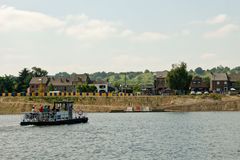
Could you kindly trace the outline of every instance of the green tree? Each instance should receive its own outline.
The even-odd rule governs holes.
[[[97,89],[94,85],[82,84],[83,85],[78,85],[76,89],[78,93],[79,92],[96,92],[97,90]]]
[[[23,69],[23,70],[19,72],[19,75],[17,81],[17,92],[26,92],[32,77],[32,73],[26,68]]]
[[[234,68],[229,72],[233,73],[238,74],[240,73],[240,66]]]
[[[192,79],[192,76],[188,73],[187,68],[187,64],[183,62],[180,64],[176,64],[172,65],[172,68],[170,72],[168,73],[167,78],[167,82],[169,87],[174,90],[180,91],[182,93],[186,93],[189,89],[190,83]]]
[[[10,93],[15,91],[15,87],[16,79],[15,77],[10,75],[10,76],[5,75],[4,77],[0,77],[0,91],[1,93],[5,92],[6,93]]]
[[[47,76],[48,72],[47,71],[37,67],[32,67],[32,73],[33,77],[40,77]]]
[[[195,73],[199,75],[203,75],[205,71],[200,67],[198,67],[195,69]]]
[[[70,74],[66,72],[60,72],[54,75],[57,77],[62,77],[69,78],[70,76]]]
[[[208,77],[204,77],[203,80],[207,85],[208,86],[210,86],[210,78]]]
[[[48,93],[50,91],[54,91],[54,87],[51,83],[48,87]]]
[[[90,89],[89,92],[96,92],[97,90],[96,86],[94,85],[92,85],[88,88]]]
[[[141,86],[138,84],[137,84],[133,86],[133,91],[134,93],[139,92],[141,92]]]

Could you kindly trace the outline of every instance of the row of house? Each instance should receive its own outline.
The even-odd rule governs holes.
[[[190,89],[192,91],[200,91],[202,92],[207,91],[219,93],[226,93],[232,89],[234,90],[238,90],[240,89],[238,85],[238,84],[240,81],[240,74],[236,74],[218,73],[211,73],[209,77],[210,81],[208,81],[205,79],[199,76],[196,76],[192,79],[189,90]],[[155,75],[154,86],[156,95],[157,94],[162,94],[171,92],[167,85],[166,79],[168,72],[169,71],[164,71],[160,72],[156,72]]]
[[[91,81],[88,75],[89,74],[73,74],[75,75],[71,75],[69,78],[65,77],[48,76],[42,77],[33,77],[30,82],[28,92],[31,93],[44,92],[44,93],[48,91],[50,87],[51,87],[53,91],[68,92],[76,92],[79,85],[86,84],[90,84],[95,85],[98,92],[108,92],[108,86],[109,88],[108,82],[95,82]]]
[[[95,86],[98,92],[107,92],[116,91],[114,87],[112,87],[109,83],[105,81],[101,81],[95,82],[91,81],[88,74],[73,74],[69,78],[63,77],[49,76],[43,77],[33,77],[30,82],[30,86],[28,90],[29,93],[43,92],[47,92],[51,86],[53,91],[68,92],[77,92],[77,86],[84,84],[90,84]],[[197,76],[193,77],[190,86],[189,90],[194,91],[199,91],[203,92],[207,91],[210,92],[223,93],[227,93],[229,90],[234,89],[240,90],[238,83],[240,80],[240,74],[213,73],[211,73],[209,77],[210,80],[205,80],[207,79]],[[159,72],[155,72],[154,84],[150,84],[141,86],[141,94],[149,95],[153,95],[170,94],[174,92],[170,89],[168,87],[166,79],[167,77],[168,71],[161,71]],[[134,91],[130,86],[123,88],[121,92],[131,93]]]

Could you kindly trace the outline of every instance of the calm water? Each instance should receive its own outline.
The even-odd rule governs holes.
[[[20,116],[0,116],[0,160],[11,159],[82,159],[105,160],[121,159],[126,160],[142,159],[147,160],[158,159],[201,160],[214,159],[235,160],[240,159],[240,112],[204,112],[202,113],[99,113],[87,114],[90,120],[88,124],[65,125],[61,126],[37,127],[32,126],[24,127],[19,127]]]

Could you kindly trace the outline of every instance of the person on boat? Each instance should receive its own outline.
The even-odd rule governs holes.
[[[44,104],[43,112],[46,113],[48,112],[47,106],[45,105]]]
[[[31,112],[35,112],[35,108],[33,104],[33,106]]]
[[[34,105],[34,112],[38,112],[36,105]]]
[[[47,107],[47,112],[48,112],[52,111],[50,110],[50,106],[49,105],[45,106]]]
[[[56,107],[54,106],[53,105],[52,112],[56,112]]]
[[[43,106],[41,104],[40,107],[39,112],[43,112]]]
[[[59,112],[60,111],[60,107],[58,106],[57,105],[56,112]]]

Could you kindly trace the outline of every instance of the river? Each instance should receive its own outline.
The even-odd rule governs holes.
[[[58,159],[104,160],[138,160],[142,159],[147,160],[168,160],[172,159],[181,160],[209,160],[216,159],[233,160],[240,159],[240,112],[201,112],[179,113],[161,113],[88,113],[89,123],[85,124],[66,125],[58,126],[38,127],[34,126],[20,127],[19,123],[21,119],[21,115],[0,115],[0,160],[15,159],[17,160],[22,159],[26,160],[35,159],[43,160],[46,159]]]

